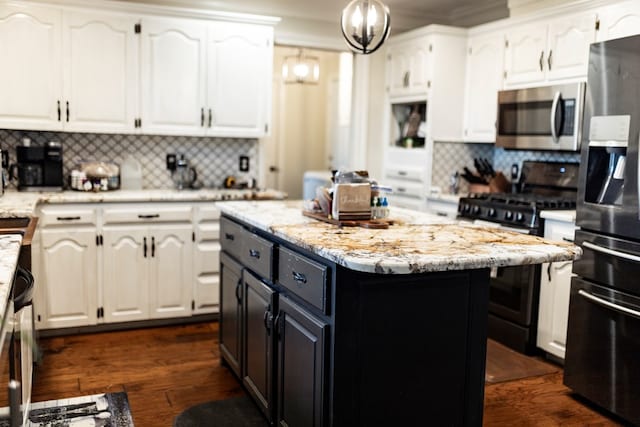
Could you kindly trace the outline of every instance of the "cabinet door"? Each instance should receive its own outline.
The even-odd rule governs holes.
[[[555,80],[580,77],[586,77],[587,74],[590,44],[595,41],[597,19],[595,13],[585,13],[554,20],[549,24],[548,39],[548,47],[546,55],[547,80]]]
[[[241,377],[241,336],[242,300],[242,266],[224,252],[220,256],[221,263],[220,266],[220,278],[221,282],[220,291],[220,348],[222,357],[228,364],[232,370],[237,376]]]
[[[95,324],[97,319],[97,284],[98,280],[97,267],[97,254],[96,233],[95,229],[80,230],[76,229],[61,228],[54,230],[41,230],[41,239],[40,270],[38,287],[41,298],[35,299],[39,328],[60,328],[76,326],[83,326]]]
[[[273,398],[274,392],[273,373],[274,369],[273,360],[274,339],[273,328],[273,320],[276,295],[275,291],[267,286],[246,270],[243,278],[244,280],[244,301],[245,305],[244,320],[244,346],[243,350],[244,372],[243,383],[270,423],[273,416]]]
[[[325,424],[325,394],[326,362],[328,358],[326,346],[326,338],[328,330],[328,325],[282,295],[279,300],[278,334],[277,400],[278,404],[277,425],[320,427]]]
[[[61,10],[29,6],[16,7],[7,5],[0,5],[0,44],[2,63],[0,67],[0,128],[50,130],[62,130],[62,123],[58,115],[58,104],[61,100],[62,91],[61,64]]]
[[[598,41],[602,41],[630,36],[640,34],[640,3],[636,0],[632,0],[613,5],[604,6],[602,9],[602,16],[600,28],[598,32]]]
[[[504,37],[502,33],[497,33],[473,38],[469,40],[468,47],[465,106],[465,119],[464,140],[471,142],[495,142],[497,109],[497,92],[502,89],[504,64]]]
[[[105,13],[91,14],[69,12],[64,15],[63,41],[64,51],[63,59],[64,93],[64,128],[69,131],[120,132],[133,132],[136,114],[136,102],[138,98],[137,80],[138,40],[134,31],[135,19],[110,15]]]
[[[538,82],[544,80],[544,75],[546,56],[547,30],[547,25],[537,24],[533,25],[521,26],[511,29],[507,35],[507,46],[505,50],[505,70],[506,72],[505,85],[511,85]]]
[[[193,255],[194,309],[193,314],[213,313],[219,311],[219,281],[220,253],[221,249],[219,238],[220,234],[219,213],[218,209],[214,207],[200,207],[196,213],[195,236]]]
[[[141,39],[142,129],[147,133],[197,135],[203,135],[205,130],[205,51],[206,27],[199,22],[180,19],[145,19],[142,23]]]
[[[103,294],[104,322],[115,322],[141,320],[147,319],[149,314],[149,307],[148,248],[145,252],[144,246],[147,239],[147,226],[110,226],[103,228],[104,247],[103,252]]]
[[[207,103],[206,120],[207,134],[215,136],[242,137],[261,137],[267,133],[269,112],[271,101],[271,90],[273,61],[272,28],[255,25],[245,24],[218,23],[210,26],[207,49]]]
[[[191,316],[192,292],[193,287],[192,278],[192,227],[189,223],[184,225],[155,225],[150,228],[148,241],[149,247],[148,251],[150,271],[149,276],[150,282],[150,317],[157,318]]]
[[[388,55],[389,63],[389,93],[390,97],[417,95],[426,96],[430,83],[430,54],[432,51],[432,45],[428,38],[423,37],[390,47]]]

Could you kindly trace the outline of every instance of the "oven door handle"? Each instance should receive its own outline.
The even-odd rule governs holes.
[[[640,262],[640,256],[630,254],[599,246],[590,242],[585,241],[581,244],[585,247],[593,250],[599,252],[603,253],[617,257],[636,262]]]
[[[640,312],[635,310],[630,309],[611,302],[591,294],[581,289],[578,292],[578,294],[587,299],[597,304],[605,307],[622,313],[627,314],[640,319]]]
[[[551,109],[550,118],[550,126],[551,130],[552,138],[555,143],[559,143],[559,132],[556,128],[556,118],[558,107],[560,103],[561,99],[561,94],[558,90],[554,96]]]

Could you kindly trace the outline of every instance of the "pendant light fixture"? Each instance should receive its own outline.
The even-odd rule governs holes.
[[[299,49],[296,55],[285,56],[282,71],[283,78],[285,83],[317,84],[319,80],[320,70],[318,57],[310,55],[304,53],[302,49]]]
[[[378,0],[352,0],[345,8],[342,13],[341,20],[341,27],[343,35],[351,49],[358,53],[369,54],[378,49],[384,42],[389,35],[390,27],[390,16],[388,7]]]

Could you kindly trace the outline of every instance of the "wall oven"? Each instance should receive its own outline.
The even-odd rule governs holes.
[[[496,146],[508,149],[543,150],[578,151],[580,146],[585,84],[584,82],[570,84],[500,91],[498,95]]]
[[[582,258],[574,262],[573,272],[579,277],[572,278],[565,363],[564,383],[577,393],[636,425],[640,425],[640,366],[637,362],[640,351],[640,283],[637,278],[640,267],[640,175],[638,171],[640,146],[640,35],[592,44],[590,50],[588,84],[585,96],[585,114],[576,218],[576,224],[581,228],[576,233],[576,243],[584,249]]]

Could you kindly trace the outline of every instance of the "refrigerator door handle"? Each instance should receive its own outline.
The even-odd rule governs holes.
[[[557,91],[554,96],[551,109],[550,118],[550,125],[552,137],[553,140],[556,144],[559,140],[558,130],[556,128],[556,118],[558,107],[560,103],[561,95],[560,91]]]
[[[630,309],[608,301],[599,297],[593,295],[581,289],[578,292],[578,294],[597,304],[611,309],[622,313],[630,315],[637,318],[640,318],[640,312],[635,310]]]
[[[640,262],[640,256],[630,254],[599,246],[594,244],[586,241],[581,244],[585,247],[593,250],[599,252],[636,262]]]

